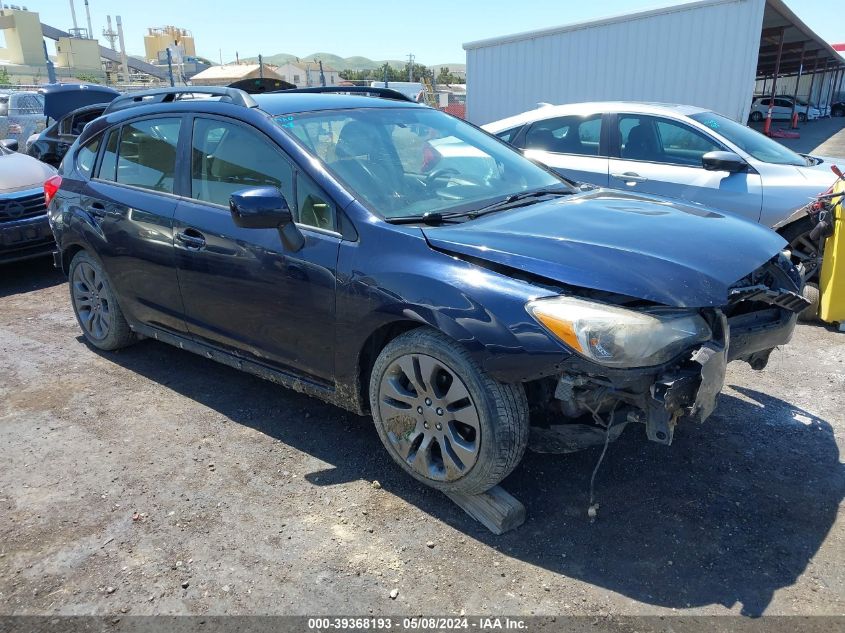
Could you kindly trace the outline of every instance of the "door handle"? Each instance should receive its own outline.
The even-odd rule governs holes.
[[[639,174],[632,172],[626,172],[619,174],[611,174],[611,176],[618,179],[623,180],[628,184],[648,181],[648,178],[639,175]]]
[[[193,250],[199,250],[205,247],[206,243],[205,237],[199,232],[193,229],[185,229],[187,230],[175,233],[175,239],[182,244],[185,248]]]

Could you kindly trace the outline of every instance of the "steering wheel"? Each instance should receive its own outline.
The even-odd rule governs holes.
[[[426,187],[430,187],[437,179],[447,176],[456,176],[460,175],[460,172],[454,168],[445,167],[434,170],[425,176],[425,183]]]

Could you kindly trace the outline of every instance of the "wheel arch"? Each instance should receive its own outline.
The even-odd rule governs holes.
[[[362,345],[358,353],[357,370],[356,374],[357,382],[357,395],[359,402],[359,410],[363,413],[369,412],[369,396],[368,389],[371,373],[376,360],[383,349],[393,340],[405,333],[418,328],[431,327],[426,323],[414,320],[397,320],[381,325],[368,336]]]
[[[72,243],[61,249],[61,259],[62,271],[65,275],[69,275],[70,263],[79,251],[86,251],[94,257],[97,257],[89,248],[79,243]]]

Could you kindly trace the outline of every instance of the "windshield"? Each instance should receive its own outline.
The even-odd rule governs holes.
[[[713,112],[701,112],[690,117],[711,129],[756,159],[766,163],[787,165],[806,166],[808,160],[777,142],[746,126]]]
[[[391,219],[477,208],[520,192],[551,188],[570,190],[565,181],[526,159],[519,153],[470,125],[433,109],[413,108],[368,108],[345,110],[333,110],[278,116],[274,120],[347,185],[349,190],[378,215]]]

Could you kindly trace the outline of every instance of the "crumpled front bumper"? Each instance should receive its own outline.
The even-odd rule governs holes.
[[[660,376],[651,386],[643,408],[632,416],[635,420],[645,422],[647,439],[664,444],[671,444],[676,424],[682,417],[701,422],[711,415],[715,408],[718,395],[723,387],[729,355],[730,331],[728,320],[722,313],[718,313],[713,339],[694,350],[686,361]]]

